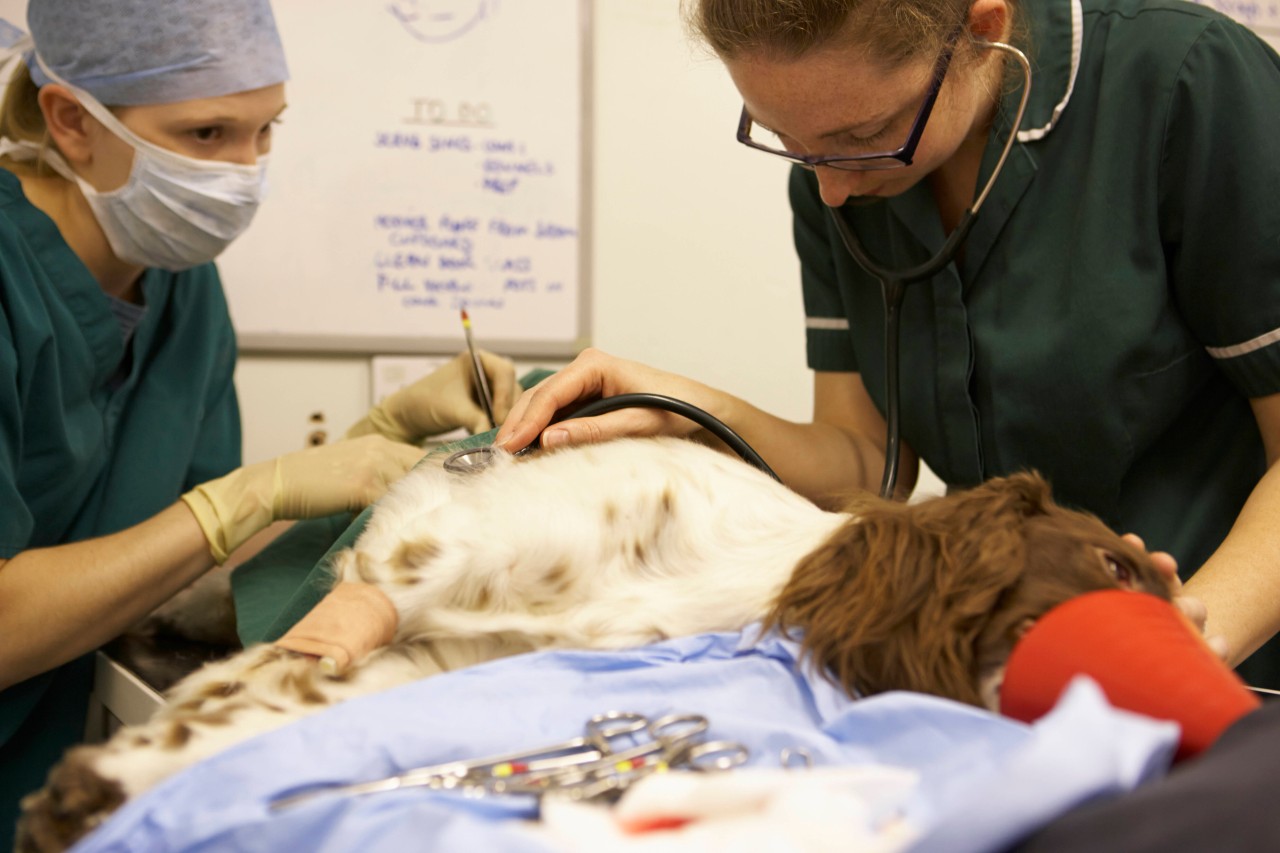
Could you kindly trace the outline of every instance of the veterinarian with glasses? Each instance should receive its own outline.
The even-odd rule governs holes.
[[[1050,477],[1058,498],[1175,555],[1235,665],[1280,630],[1280,347],[1280,58],[1251,31],[1202,6],[1166,0],[686,0],[690,26],[721,58],[745,102],[736,142],[793,161],[790,195],[806,313],[808,361],[815,372],[813,421],[790,423],[696,381],[592,350],[521,398],[498,436],[508,449],[585,443],[625,434],[697,435],[692,423],[664,412],[631,409],[589,419],[552,421],[587,400],[636,391],[669,394],[709,410],[743,435],[791,487],[824,504],[852,488],[880,486],[889,436],[886,352],[901,352],[899,495],[908,494],[921,458],[952,488],[1030,467]],[[1242,670],[1251,683],[1280,688],[1280,655],[1256,654]],[[900,312],[901,343],[886,342],[886,303]]]
[[[213,259],[249,224],[264,194],[272,131],[285,107],[286,61],[267,0],[37,0],[28,9],[33,44],[15,70],[0,117],[0,427],[0,838],[12,839],[17,798],[42,784],[48,767],[83,733],[91,666],[87,653],[121,632],[276,520],[320,516],[365,506],[422,456],[413,441],[461,426],[480,428],[485,416],[471,394],[470,362],[458,359],[371,411],[346,440],[241,468],[239,414],[233,380],[236,342]],[[484,355],[496,404],[503,415],[515,397],[514,367],[504,359]]]

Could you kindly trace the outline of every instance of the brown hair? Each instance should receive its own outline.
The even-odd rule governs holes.
[[[1054,505],[1048,484],[1036,474],[1020,474],[990,482],[963,493],[910,505],[869,498],[853,509],[856,517],[798,566],[765,622],[770,627],[802,630],[804,655],[827,668],[831,677],[849,691],[867,694],[899,689],[930,693],[981,706],[980,681],[1004,663],[1027,625],[1058,604],[1089,591],[1130,587],[1170,599],[1170,586],[1143,551],[1120,538],[1095,517]],[[1129,576],[1129,584],[1117,579],[1095,549],[1103,549]]]
[[[724,60],[752,52],[793,60],[824,46],[862,47],[874,50],[875,57],[894,66],[918,56],[936,56],[957,27],[964,23],[975,0],[685,0],[684,14],[688,28]]]

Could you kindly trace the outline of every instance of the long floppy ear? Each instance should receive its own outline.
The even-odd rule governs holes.
[[[797,567],[767,623],[785,630],[802,629],[804,652],[826,668],[847,690],[867,694],[900,688],[931,693],[981,706],[976,642],[1005,590],[1018,582],[1026,560],[1022,524],[1027,517],[1044,513],[1050,502],[1048,486],[1036,475],[1020,475],[988,483],[970,491],[914,505],[874,502]]]

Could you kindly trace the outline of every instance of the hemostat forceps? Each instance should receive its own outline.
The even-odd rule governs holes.
[[[727,741],[699,741],[708,728],[707,718],[696,714],[671,714],[651,721],[638,713],[613,711],[590,718],[583,736],[542,748],[468,761],[459,761],[412,769],[394,776],[365,783],[332,786],[300,792],[272,801],[271,808],[276,811],[321,795],[336,794],[355,796],[412,787],[427,787],[439,790],[462,790],[470,795],[503,794],[545,795],[558,792],[579,800],[615,796],[641,776],[679,766],[694,770],[727,769],[745,762],[749,754],[743,745]],[[643,732],[649,738],[619,751],[613,748],[613,740]]]
[[[610,755],[588,765],[579,765],[543,774],[535,774],[492,786],[493,793],[528,793],[566,796],[574,800],[614,800],[643,776],[677,767],[695,771],[726,770],[744,763],[750,754],[745,745],[727,740],[699,741],[708,726],[706,717],[690,714],[672,714],[654,721],[648,728],[654,741],[623,752]]]
[[[273,800],[270,805],[271,810],[284,809],[318,796],[337,794],[355,796],[412,787],[453,788],[469,784],[483,784],[490,779],[595,761],[613,752],[611,741],[616,738],[646,731],[652,725],[646,716],[631,712],[610,711],[590,718],[587,722],[584,735],[551,746],[470,760],[449,762],[407,770],[400,774],[368,782],[334,785],[311,789]]]

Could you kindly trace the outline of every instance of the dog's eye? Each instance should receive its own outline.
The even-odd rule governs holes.
[[[1108,570],[1113,576],[1119,584],[1126,587],[1131,586],[1132,574],[1128,566],[1113,555],[1104,553],[1103,557]]]

